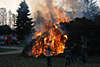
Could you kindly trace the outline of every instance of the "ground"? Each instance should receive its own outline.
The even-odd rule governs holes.
[[[13,49],[5,48],[7,49],[3,48],[0,48],[0,52],[3,52],[15,50],[17,49]]]
[[[22,53],[23,49],[23,47],[19,47],[11,46],[0,46],[0,56],[3,55],[14,54],[18,54]]]
[[[47,67],[46,62],[46,58],[44,57],[45,58],[41,57],[38,59],[36,59],[32,57],[25,57],[20,54],[13,54],[11,55],[1,55],[0,58],[0,67]],[[83,62],[77,62],[79,63],[72,64],[69,66],[67,67],[100,67],[100,58],[98,57],[91,57],[90,59],[89,57],[89,62],[86,64],[81,63]],[[52,59],[53,63],[52,61],[53,66],[51,67],[66,67],[64,65],[65,61],[64,57],[52,57]]]

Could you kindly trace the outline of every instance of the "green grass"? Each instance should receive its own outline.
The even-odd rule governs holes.
[[[4,48],[0,48],[0,52],[6,52],[16,50],[16,49]]]
[[[30,57],[24,57],[21,55],[3,55],[5,56],[0,56],[0,67],[47,67],[47,63],[46,65],[47,61],[46,63],[46,58],[42,58],[42,57],[38,59],[37,59]],[[86,64],[84,64],[80,62],[78,62],[74,64],[72,64],[69,66],[67,67],[100,67],[100,58],[99,57],[95,58],[97,57],[91,57],[93,58],[89,58],[89,62]],[[64,66],[65,64],[65,58],[63,57],[52,57],[52,64],[53,66],[51,67],[66,67]]]

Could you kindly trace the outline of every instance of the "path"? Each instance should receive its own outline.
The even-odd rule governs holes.
[[[13,47],[9,46],[11,47],[7,46],[0,46],[0,48],[4,48],[13,49],[17,49],[13,51],[4,52],[0,52],[0,55],[4,55],[13,54],[18,54],[22,53],[23,49],[23,47]]]

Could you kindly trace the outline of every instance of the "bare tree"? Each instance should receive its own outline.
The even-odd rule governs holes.
[[[9,17],[8,15],[9,20],[8,18],[9,22],[8,20],[8,24],[11,28],[12,22],[12,13],[10,9],[8,12]]]
[[[15,25],[16,22],[16,17],[18,17],[14,14],[12,14],[12,18],[14,19],[12,19]]]
[[[84,8],[85,8],[83,12],[84,17],[88,18],[89,19],[93,19],[91,20],[95,19],[96,15],[97,16],[99,12],[99,7],[97,5],[97,1],[91,0],[84,0]]]
[[[8,23],[6,23],[7,21],[7,15],[6,8],[0,8],[0,25],[4,25]]]

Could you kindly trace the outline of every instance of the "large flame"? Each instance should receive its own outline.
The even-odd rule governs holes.
[[[66,49],[65,44],[67,40],[68,39],[67,34],[62,34],[62,33],[59,29],[57,25],[58,24],[62,22],[65,23],[63,22],[68,22],[69,24],[70,20],[66,15],[64,11],[59,11],[57,7],[52,11],[52,12],[54,16],[54,17],[56,20],[56,22],[52,22],[51,18],[50,20],[50,16],[48,13],[47,18],[49,19],[49,23],[45,25],[46,31],[44,32],[38,32],[34,33],[37,35],[35,35],[37,38],[37,40],[34,45],[32,49],[32,52],[35,57],[37,57],[41,55],[42,54],[46,56],[47,56],[47,49],[49,46],[51,50],[50,54],[51,56],[61,54],[59,53],[64,53],[64,51],[65,47]]]

